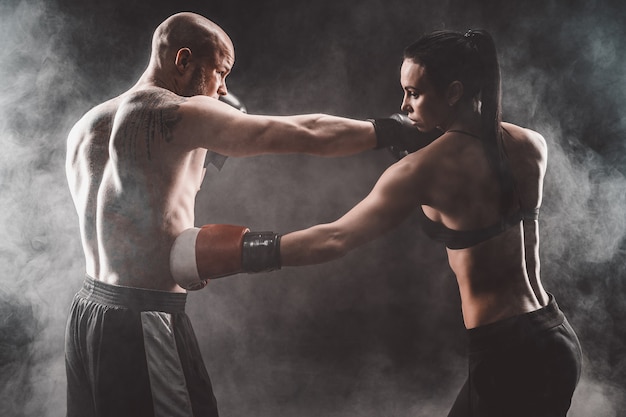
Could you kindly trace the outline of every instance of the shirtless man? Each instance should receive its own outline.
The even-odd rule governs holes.
[[[87,274],[84,285],[73,301],[66,331],[66,360],[69,416],[215,416],[217,409],[210,382],[191,326],[185,312],[186,291],[175,282],[170,271],[169,258],[173,242],[181,232],[194,226],[194,201],[203,179],[207,150],[230,156],[242,157],[267,153],[302,153],[327,156],[341,156],[390,145],[389,138],[397,135],[399,126],[391,122],[386,137],[372,123],[319,114],[292,116],[260,116],[245,114],[217,99],[228,94],[225,81],[234,63],[234,47],[228,35],[218,26],[204,17],[190,13],[180,13],[167,18],[154,32],[148,68],[130,90],[90,110],[74,126],[68,137],[66,170],[69,187],[78,213]]]

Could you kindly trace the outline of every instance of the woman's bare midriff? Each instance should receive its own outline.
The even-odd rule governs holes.
[[[458,283],[462,305],[462,309],[465,326],[469,329],[496,322],[504,319],[536,310],[542,307],[541,303],[531,287],[526,270],[521,240],[521,227],[516,226],[489,240],[469,248],[457,250],[448,249],[449,264],[455,275]]]

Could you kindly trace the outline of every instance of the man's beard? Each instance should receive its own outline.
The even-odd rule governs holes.
[[[187,88],[182,95],[189,97],[199,95],[206,95],[207,87],[207,82],[204,69],[201,67],[199,67],[194,70],[190,82]]]

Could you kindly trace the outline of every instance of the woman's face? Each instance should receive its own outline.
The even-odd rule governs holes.
[[[421,131],[427,132],[437,128],[444,130],[450,115],[451,109],[446,99],[445,94],[437,91],[427,75],[426,70],[424,66],[409,59],[405,59],[401,67],[400,80],[404,93],[401,109],[408,114],[414,125]]]

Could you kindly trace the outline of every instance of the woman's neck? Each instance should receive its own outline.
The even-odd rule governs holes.
[[[447,121],[438,128],[445,132],[451,130],[461,130],[479,134],[482,129],[482,124],[481,115],[477,107],[470,103],[458,103],[451,111]]]

